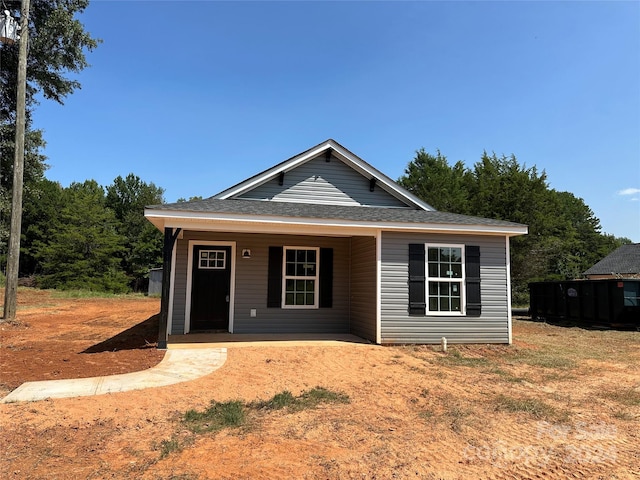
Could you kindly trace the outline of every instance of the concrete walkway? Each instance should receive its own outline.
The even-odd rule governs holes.
[[[156,366],[143,371],[117,375],[79,379],[74,379],[28,382],[23,384],[0,401],[0,403],[22,402],[43,400],[49,398],[64,398],[105,394],[165,386],[196,379],[207,375],[221,367],[225,363],[227,356],[227,348],[208,348],[206,349],[190,349],[168,350],[160,363]]]

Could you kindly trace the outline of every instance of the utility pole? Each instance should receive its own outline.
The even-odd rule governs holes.
[[[19,41],[19,54],[17,88],[15,143],[11,219],[8,249],[4,309],[4,321],[15,320],[17,305],[17,293],[19,266],[20,245],[22,212],[22,203],[24,168],[25,133],[26,123],[26,75],[30,0],[21,0],[21,37]]]

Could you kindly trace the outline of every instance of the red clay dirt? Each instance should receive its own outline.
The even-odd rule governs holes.
[[[480,345],[452,347],[447,355],[433,347],[348,344],[341,346],[229,346],[227,363],[217,371],[198,380],[165,387],[107,395],[0,405],[0,478],[23,479],[250,479],[295,478],[318,479],[465,479],[469,478],[526,479],[640,479],[640,361],[639,332],[592,332],[516,320],[513,346]],[[24,381],[99,375],[146,369],[159,361],[163,354],[153,348],[159,301],[145,298],[60,299],[47,292],[20,290],[18,323],[0,325],[1,396]],[[304,410],[251,411],[248,423],[241,428],[198,434],[191,432],[180,420],[188,409],[205,409],[212,400],[265,400],[288,389],[295,396],[318,385],[349,396],[350,404],[335,403]],[[572,356],[565,363],[555,350],[569,344]]]
[[[0,395],[4,395],[26,381],[78,378],[125,373],[148,368],[158,363],[165,353],[156,350],[158,329],[159,300],[155,298],[130,297],[134,300],[123,300],[119,298],[67,299],[53,298],[50,292],[22,288],[19,292],[17,323],[10,325],[0,325],[2,342],[0,349]]]

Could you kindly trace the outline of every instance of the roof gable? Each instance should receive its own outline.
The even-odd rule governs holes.
[[[317,203],[343,205],[354,205],[384,207],[400,207],[431,211],[435,209],[404,189],[384,174],[330,138],[322,143],[215,195],[213,199],[250,199],[300,203]],[[325,166],[322,162],[332,164]]]
[[[323,154],[301,165],[282,176],[278,175],[274,178],[236,197],[238,199],[267,200],[294,203],[308,203],[330,205],[385,207],[390,208],[410,208],[406,202],[389,193],[382,184],[375,184],[333,155],[328,161]]]

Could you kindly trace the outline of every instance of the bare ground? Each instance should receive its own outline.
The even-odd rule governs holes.
[[[426,346],[383,347],[370,345],[287,347],[229,347],[227,362],[221,369],[202,379],[172,386],[118,394],[18,404],[0,405],[0,474],[1,478],[94,479],[112,478],[173,479],[258,479],[262,478],[359,479],[576,478],[625,479],[640,478],[640,333],[564,328],[526,321],[514,321],[514,345],[452,346],[447,354]],[[158,362],[163,355],[153,348],[159,300],[140,298],[90,299],[61,299],[37,290],[20,290],[18,323],[0,326],[1,396],[25,381],[77,377],[141,370]],[[252,411],[247,424],[213,433],[194,434],[180,421],[187,409],[204,409],[213,400],[265,400],[288,389],[294,396],[317,385],[349,396],[350,404],[327,404],[304,410]]]

